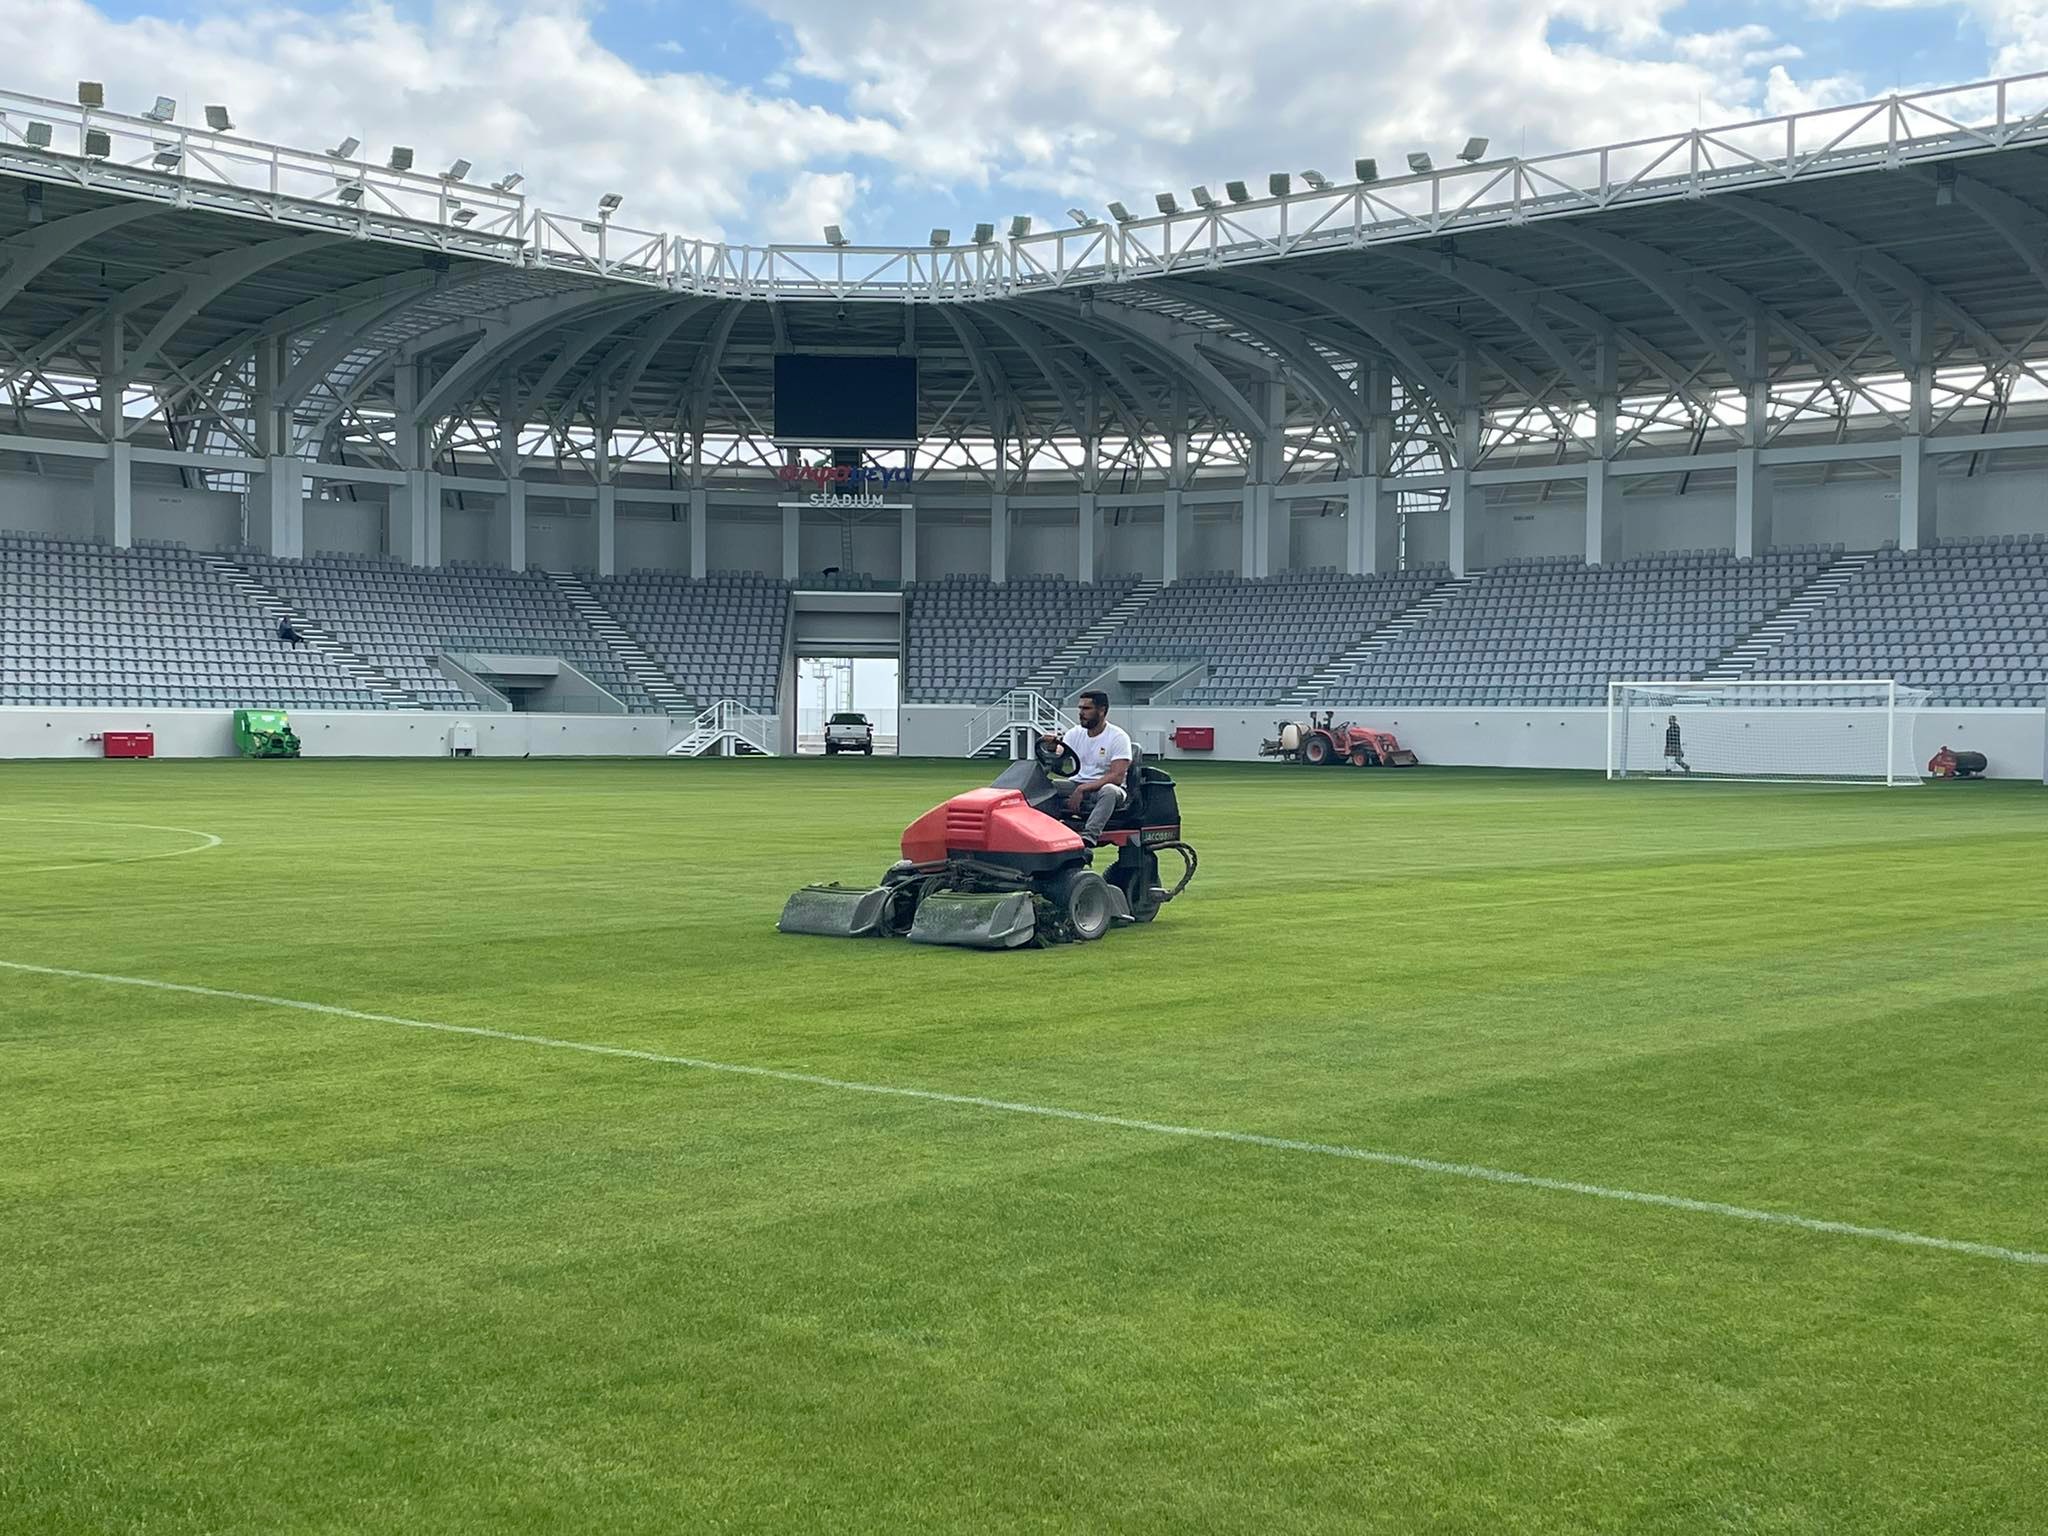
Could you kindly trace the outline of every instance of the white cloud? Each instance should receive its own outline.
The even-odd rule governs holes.
[[[1860,95],[1855,79],[1802,75],[1795,41],[1758,26],[1672,31],[1676,0],[1469,0],[1454,8],[1402,0],[1068,0],[1004,6],[943,0],[750,0],[795,39],[793,57],[762,59],[758,86],[672,69],[657,38],[632,63],[599,43],[589,23],[600,0],[443,0],[424,18],[387,0],[353,0],[320,14],[250,4],[192,20],[111,20],[85,0],[0,0],[0,25],[38,41],[6,70],[7,85],[67,99],[77,78],[104,78],[117,105],[174,93],[191,121],[206,100],[229,103],[244,132],[317,148],[354,133],[375,149],[408,142],[426,166],[465,156],[490,175],[519,168],[539,203],[573,213],[610,189],[627,195],[622,223],[706,236],[814,239],[822,222],[843,222],[863,240],[921,241],[926,228],[1120,200],[1149,207],[1152,192],[1312,166],[1339,174],[1361,153],[1395,165],[1412,148],[1447,156],[1471,133],[1491,136],[1498,151],[1543,153]],[[1970,0],[2013,66],[2048,58],[2044,0]],[[796,75],[806,94],[844,102],[834,110],[793,99]]]

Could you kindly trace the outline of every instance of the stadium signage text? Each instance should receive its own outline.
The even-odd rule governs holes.
[[[809,503],[814,506],[834,508],[878,508],[885,505],[884,488],[891,486],[908,486],[914,477],[911,469],[822,465],[818,466],[782,466],[777,472],[778,480],[786,485],[814,487]]]

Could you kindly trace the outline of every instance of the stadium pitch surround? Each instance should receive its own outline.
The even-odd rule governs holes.
[[[0,514],[18,584],[84,604],[133,581],[77,564],[73,552],[163,547],[228,659],[287,608],[325,626],[313,655],[239,678],[290,684],[334,744],[440,751],[439,711],[493,708],[462,661],[522,649],[559,656],[618,708],[551,721],[555,745],[642,752],[668,718],[672,744],[717,700],[785,707],[809,591],[868,591],[849,611],[895,612],[918,642],[903,749],[952,755],[1005,687],[1079,687],[1090,667],[1189,662],[1129,718],[1151,733],[1198,714],[1225,755],[1248,755],[1279,710],[1333,701],[1360,715],[1393,711],[1428,760],[1601,767],[1604,682],[1830,676],[1841,663],[1932,690],[1925,729],[1971,735],[2006,772],[2034,771],[2048,640],[2030,620],[2048,519],[2048,267],[2048,76],[2036,74],[1528,160],[1497,161],[954,246],[736,248],[549,214],[510,180],[491,187],[0,91],[0,178],[37,196],[0,196],[0,327],[18,411],[0,442]],[[808,445],[771,438],[774,359],[801,352],[914,356],[918,442],[873,455],[874,491],[819,495],[781,474]],[[20,621],[8,639],[35,678],[0,677],[0,754],[80,749],[127,711],[216,710],[241,691],[208,657],[185,681],[103,687],[90,629]],[[1563,603],[1601,603],[1489,678],[1481,641],[1448,671],[1412,637],[1497,633],[1489,593],[1528,593],[1527,565]],[[916,616],[917,592],[1028,577],[1050,585],[999,614],[1072,616],[1062,634],[949,630]],[[1276,643],[1221,632],[1214,656],[1170,656],[1161,632],[1200,579]],[[518,599],[470,635],[458,621],[461,565]],[[1729,603],[1662,616],[1637,602],[1676,599],[1693,573]],[[688,615],[741,613],[743,643],[701,645]],[[181,716],[166,741],[202,752],[218,733]],[[441,617],[422,636],[377,589]],[[979,692],[957,655],[1001,658]],[[653,615],[644,634],[607,604],[631,601]],[[99,271],[139,274],[93,300]],[[1638,654],[1685,676],[1634,677]],[[417,715],[396,747],[385,711]],[[532,751],[531,723],[498,733]]]

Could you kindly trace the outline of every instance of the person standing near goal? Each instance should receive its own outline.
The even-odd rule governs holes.
[[[1666,773],[1673,771],[1670,764],[1675,763],[1680,771],[1688,774],[1692,771],[1684,756],[1681,729],[1674,713],[1668,717],[1667,726],[1664,736],[1664,756],[1667,760]]]

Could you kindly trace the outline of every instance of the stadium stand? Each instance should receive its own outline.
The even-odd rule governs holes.
[[[386,704],[322,653],[278,641],[271,621],[195,556],[180,550],[147,546],[125,551],[34,537],[0,535],[0,704],[41,706],[268,707],[344,710],[377,710]]]
[[[1117,661],[1184,661],[1207,663],[1208,676],[1179,695],[1179,703],[1222,705],[1264,703],[1281,697],[1306,676],[1421,598],[1446,577],[1440,567],[1371,577],[1308,569],[1250,581],[1227,575],[1202,575],[1170,584],[1069,671],[1065,684],[1074,689]]]
[[[436,658],[450,650],[561,657],[635,712],[658,712],[658,706],[636,684],[544,574],[465,565],[428,570],[361,555],[294,560],[250,556],[241,562],[255,578],[281,593],[430,709],[481,709],[479,701],[440,671]]]
[[[1333,683],[1322,698],[1331,705],[1601,706],[1614,678],[1679,679],[1699,677],[1747,633],[1789,602],[1831,562],[1831,552],[1810,546],[1739,561],[1721,550],[1658,554],[1599,568],[1563,558],[1512,563],[1488,572],[1449,603]]]
[[[907,633],[904,688],[908,702],[981,702],[1021,684],[1071,640],[1107,615],[1136,585],[1128,576],[1090,584],[1041,574],[997,585],[983,575],[955,575],[936,582],[914,583],[907,590]]]
[[[1954,705],[2036,705],[2048,691],[2048,539],[2036,537],[1964,543],[1911,552],[1887,549],[1849,586],[1757,664],[1751,677],[1888,678],[1930,690],[1938,701]]]
[[[755,710],[774,710],[787,629],[789,587],[781,581],[749,573],[719,573],[697,580],[672,572],[636,571],[625,577],[586,578],[590,588],[663,669],[702,707],[729,697]]]

